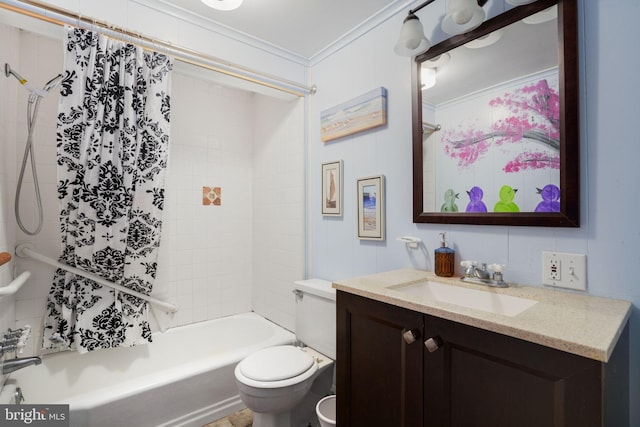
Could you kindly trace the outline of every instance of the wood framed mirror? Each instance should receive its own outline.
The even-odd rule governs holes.
[[[513,8],[485,22],[473,31],[449,38],[416,57],[412,72],[413,174],[413,223],[436,223],[568,227],[579,227],[580,219],[579,132],[577,0],[538,0],[532,3]],[[421,72],[425,67],[435,71],[436,82],[433,87],[423,88],[428,82]]]

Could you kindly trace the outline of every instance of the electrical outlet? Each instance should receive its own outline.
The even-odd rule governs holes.
[[[542,261],[542,280],[543,284],[556,287],[580,290],[586,290],[586,255],[582,254],[577,254],[553,252],[543,252]]]
[[[552,281],[557,281],[561,280],[561,261],[556,257],[549,257],[548,263],[546,265],[546,270],[547,278]]]

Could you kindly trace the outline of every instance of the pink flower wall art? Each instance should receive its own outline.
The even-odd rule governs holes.
[[[549,86],[547,79],[542,79],[535,83],[529,84],[489,100],[489,107],[496,110],[500,109],[506,112],[483,130],[472,126],[465,129],[459,128],[444,131],[442,137],[445,154],[456,160],[459,169],[468,168],[490,151],[509,144],[520,144],[524,145],[521,151],[500,168],[507,173],[515,173],[526,170],[559,169],[559,140],[559,98],[557,90]]]

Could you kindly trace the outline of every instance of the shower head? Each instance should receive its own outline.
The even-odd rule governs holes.
[[[43,88],[44,92],[48,92],[58,86],[62,80],[62,74],[59,74],[53,78],[46,83]]]
[[[23,86],[31,93],[30,100],[33,100],[37,97],[45,97],[50,89],[54,88],[60,81],[62,77],[60,74],[45,84],[45,86],[43,90],[36,88],[32,85],[25,79],[12,69],[8,63],[5,63],[5,73],[6,77],[13,75],[20,83]]]
[[[17,72],[13,71],[8,63],[5,63],[5,74],[7,78],[11,75],[12,75],[22,84],[26,84],[27,80],[20,76]]]

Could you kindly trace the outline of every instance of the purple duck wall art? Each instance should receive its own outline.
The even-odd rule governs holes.
[[[466,207],[466,212],[487,212],[487,208],[485,204],[482,199],[484,194],[482,189],[478,186],[474,186],[469,190],[467,192],[470,200]]]
[[[541,195],[542,199],[535,208],[535,212],[560,212],[560,189],[556,185],[552,184],[548,184],[541,189],[537,187],[537,193]]]

